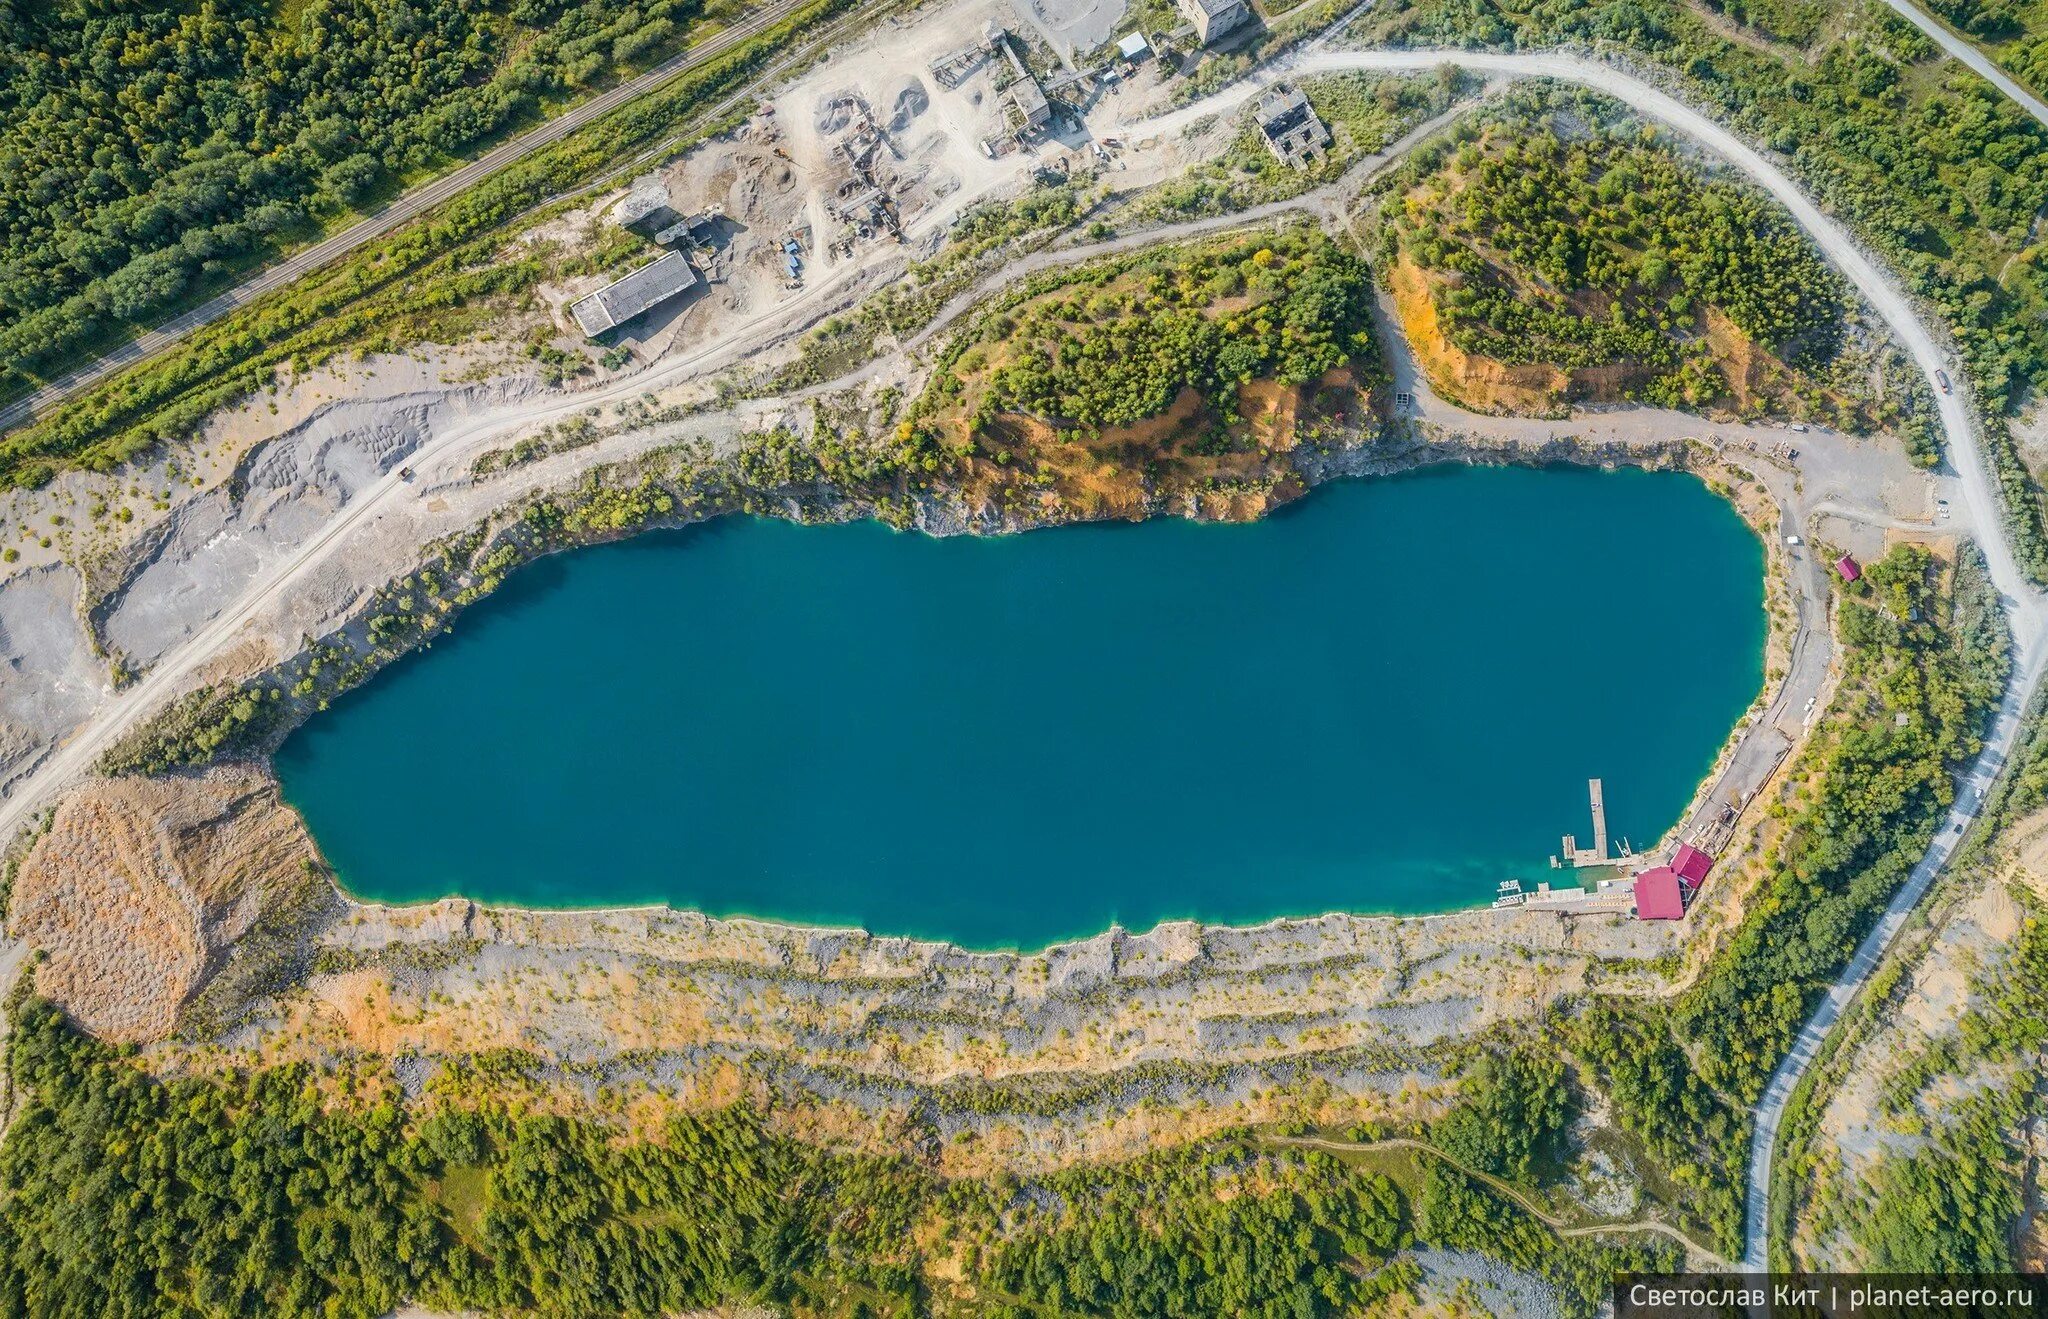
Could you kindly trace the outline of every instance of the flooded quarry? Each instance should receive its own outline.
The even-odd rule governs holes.
[[[1691,475],[1462,466],[1329,486],[1257,524],[1093,524],[998,537],[927,538],[869,523],[817,526],[738,518],[557,556],[521,573],[428,650],[406,658],[296,731],[275,758],[284,788],[350,892],[405,903],[453,895],[538,908],[648,904],[1027,950],[1118,924],[1142,930],[1171,917],[1236,924],[1329,911],[1420,913],[1485,904],[1503,879],[1546,880],[1562,833],[1585,830],[1588,778],[1603,779],[1608,833],[1646,849],[1676,823],[1764,679],[1763,548],[1731,507]]]

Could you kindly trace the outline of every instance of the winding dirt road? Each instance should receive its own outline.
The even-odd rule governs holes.
[[[2011,623],[2015,642],[2014,677],[1982,752],[1963,777],[1957,802],[1931,848],[1821,1005],[1772,1079],[1757,1113],[1748,1192],[1749,1225],[1744,1264],[1759,1268],[1764,1260],[1771,1161],[1785,1102],[1838,1018],[1948,858],[2004,762],[2048,651],[2048,602],[2023,579],[2002,526],[1996,489],[1963,398],[1934,390],[1964,503]],[[1843,228],[1820,211],[1777,166],[1701,113],[1626,73],[1592,61],[1559,55],[1429,51],[1338,51],[1317,47],[1263,69],[1261,77],[1346,70],[1417,72],[1448,65],[1507,78],[1543,77],[1591,87],[1684,134],[1732,164],[1782,203],[1885,321],[1931,383],[1947,360],[1900,286],[1872,262]],[[240,601],[164,658],[141,682],[115,698],[0,805],[0,835],[12,832],[32,807],[90,767],[101,751],[188,679],[193,670],[231,642],[239,630],[318,567],[353,530],[422,491],[392,473],[363,491],[309,542],[253,585]],[[809,311],[819,312],[849,268],[796,300],[734,328],[726,342],[591,393],[485,414],[425,443],[412,462],[422,470],[453,471],[464,456],[501,435],[641,392],[656,383],[706,369],[778,334]],[[1253,96],[1264,82],[1247,81],[1165,117],[1122,124],[1116,129],[1133,138],[1170,135],[1198,118],[1229,110]]]
[[[1562,1238],[1612,1234],[1654,1233],[1679,1243],[1693,1257],[1724,1270],[1732,1267],[1728,1260],[1701,1245],[1671,1225],[1655,1219],[1638,1219],[1624,1222],[1570,1225],[1568,1221],[1543,1209],[1520,1190],[1497,1176],[1475,1169],[1428,1142],[1412,1138],[1394,1137],[1368,1142],[1350,1142],[1317,1137],[1266,1136],[1267,1143],[1318,1149],[1331,1152],[1368,1152],[1398,1150],[1427,1153],[1469,1177],[1481,1182],[1549,1227]]]
[[[349,227],[253,273],[211,299],[125,341],[103,355],[52,380],[39,389],[0,408],[0,433],[26,423],[42,410],[124,368],[148,359],[231,311],[281,287],[447,201],[487,177],[560,140],[683,73],[709,62],[784,18],[808,0],[775,0],[742,20],[642,74],[578,104],[539,125],[508,140],[465,165],[418,185]],[[758,77],[741,92],[719,104],[726,107],[749,94]]]

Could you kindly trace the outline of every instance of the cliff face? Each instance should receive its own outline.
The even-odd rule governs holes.
[[[317,859],[310,839],[267,775],[242,767],[222,767],[197,777],[99,779],[88,782],[62,800],[50,830],[25,857],[11,893],[8,932],[45,953],[35,981],[38,991],[64,1007],[79,1024],[101,1037],[122,1042],[160,1040],[173,1030],[180,1012],[235,942],[253,927],[277,886],[297,882]]]
[[[1472,410],[1492,414],[1537,415],[1561,414],[1573,404],[1605,404],[1622,401],[1643,372],[1629,365],[1589,367],[1568,372],[1545,364],[1509,365],[1492,358],[1465,352],[1446,338],[1433,298],[1429,275],[1404,257],[1394,265],[1389,282],[1403,331],[1432,387],[1443,397]]]

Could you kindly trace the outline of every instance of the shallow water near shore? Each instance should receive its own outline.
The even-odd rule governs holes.
[[[1603,777],[1611,835],[1648,846],[1675,823],[1764,678],[1763,548],[1726,502],[1685,474],[1454,467],[1326,486],[1261,524],[1216,526],[1173,520],[936,539],[867,523],[810,527],[742,517],[556,556],[523,570],[426,651],[407,657],[297,730],[275,758],[282,784],[351,893],[402,903],[454,895],[517,905],[581,907],[647,903],[1023,949],[1181,916],[1237,925],[1335,910],[1416,914],[1487,903],[1501,879],[1545,880],[1563,832],[1590,839],[1586,779]]]

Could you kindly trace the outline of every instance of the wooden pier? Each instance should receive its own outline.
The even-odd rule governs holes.
[[[1611,853],[1604,806],[1603,781],[1597,777],[1588,781],[1593,830],[1593,845],[1587,848],[1578,847],[1576,835],[1563,835],[1560,855],[1552,858],[1552,868],[1573,868],[1608,865],[1632,857],[1632,850],[1625,838],[1622,842],[1619,857]]]

